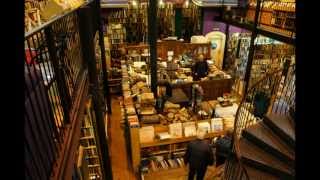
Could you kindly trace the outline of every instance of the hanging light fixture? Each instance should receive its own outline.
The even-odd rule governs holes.
[[[186,0],[185,3],[185,7],[188,7],[189,5],[189,0]]]
[[[137,5],[137,1],[136,0],[132,0],[132,4],[135,8]]]
[[[164,4],[163,0],[159,0],[159,7],[163,7],[164,5]]]

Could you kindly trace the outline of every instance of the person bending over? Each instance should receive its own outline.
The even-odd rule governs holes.
[[[205,132],[203,131],[198,131],[197,134],[197,139],[193,141],[190,142],[187,147],[186,153],[184,157],[185,165],[189,164],[189,167],[188,180],[193,180],[195,175],[197,180],[203,180],[207,169],[207,166],[213,164],[213,154],[212,149],[210,145],[207,141],[204,140]]]

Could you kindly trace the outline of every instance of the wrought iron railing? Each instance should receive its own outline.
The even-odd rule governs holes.
[[[89,76],[91,81],[98,78],[91,72],[101,73],[91,69],[94,66],[89,66],[89,61],[95,61],[94,53],[91,59],[86,59],[83,54],[84,48],[84,39],[93,41],[93,36],[86,34],[81,28],[80,22],[82,22],[80,14],[83,13],[80,8],[57,17],[52,21],[30,32],[25,35],[25,56],[24,61],[25,83],[25,136],[24,140],[25,150],[25,175],[26,179],[39,180],[49,179],[53,177],[57,179],[62,176],[56,176],[58,175],[70,172],[60,172],[62,167],[66,162],[73,146],[72,140],[76,135],[78,125],[80,131],[79,120],[83,110],[84,104],[84,100],[88,93],[89,83]],[[99,21],[97,1],[89,1],[84,6],[91,9],[92,31],[94,32],[98,31]],[[92,85],[90,92],[94,94],[100,89]],[[104,97],[100,100],[103,101]]]
[[[224,178],[232,180],[237,179],[249,179],[246,169],[242,166],[241,157],[241,150],[239,146],[239,141],[242,136],[242,131],[246,128],[262,120],[263,117],[266,113],[271,112],[277,114],[281,114],[290,115],[294,114],[295,110],[295,64],[288,67],[277,71],[267,75],[251,87],[243,98],[239,106],[236,116],[234,128],[233,145],[233,150],[234,157],[230,157],[226,164]]]

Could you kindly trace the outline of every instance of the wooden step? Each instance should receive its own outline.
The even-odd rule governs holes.
[[[276,176],[271,174],[257,169],[246,165],[244,165],[244,169],[245,168],[250,180],[279,180],[280,178]]]
[[[242,164],[243,167],[247,173],[249,180],[279,180],[280,178],[267,172],[259,170],[255,168]],[[240,167],[238,162],[234,160],[230,161],[227,162],[229,163],[233,163],[229,165],[229,172],[224,172],[224,179],[227,180],[241,180],[246,179],[246,176],[244,170],[241,174],[241,171],[237,171]],[[233,173],[231,172],[235,173],[236,174],[232,174]],[[226,169],[223,170],[226,171]],[[231,174],[227,174],[230,173],[232,173]],[[233,171],[234,170],[236,171]]]
[[[293,149],[292,149],[281,140],[277,135],[272,132],[272,130],[267,127],[263,122],[258,122],[260,123],[255,124],[244,130],[242,136],[257,146],[258,146],[268,153],[269,153],[291,166],[293,169],[294,165],[295,157],[295,153]]]
[[[290,168],[287,164],[276,158],[270,154],[267,153],[263,150],[249,141],[244,138],[243,138],[239,140],[240,151],[241,157],[242,162],[247,165],[265,172],[270,173],[282,179],[282,178],[289,179],[293,179],[294,177],[294,169]]]
[[[283,115],[278,115],[271,113],[264,116],[266,117],[263,120],[266,125],[276,134],[286,143],[293,149],[295,148],[295,129],[291,122],[289,118]]]

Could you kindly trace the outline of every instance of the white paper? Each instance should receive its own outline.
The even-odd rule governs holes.
[[[221,118],[215,118],[211,119],[211,128],[212,132],[222,131],[223,129],[223,119]]]
[[[139,129],[139,133],[140,141],[141,143],[150,142],[152,142],[154,139],[154,127],[152,126],[144,126],[146,127],[142,127]]]
[[[172,137],[182,137],[182,123],[173,123],[169,125],[169,132]]]

